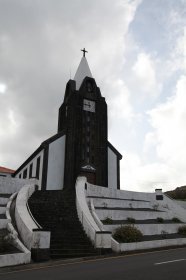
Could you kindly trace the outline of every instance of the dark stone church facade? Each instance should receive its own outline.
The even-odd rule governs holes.
[[[92,76],[85,56],[83,56],[73,81],[72,79],[68,81],[63,102],[59,109],[58,126],[58,130],[57,134],[43,142],[40,146],[16,171],[14,176],[21,178],[37,178],[40,190],[62,189],[67,187],[72,189],[75,185],[75,182],[78,176],[83,176],[87,177],[88,182],[92,184],[115,189],[120,189],[120,165],[121,155],[108,141],[107,106],[105,99],[101,94],[100,90]]]

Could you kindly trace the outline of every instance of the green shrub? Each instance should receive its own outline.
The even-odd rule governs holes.
[[[127,220],[128,223],[134,224],[136,221],[134,218],[128,217]]]
[[[158,223],[164,223],[164,219],[160,217],[158,217],[157,220]]]
[[[109,224],[107,225],[112,224],[113,224],[113,220],[111,218],[107,217],[106,219],[102,221],[104,225],[105,224]]]
[[[182,226],[181,225],[178,229],[178,233],[184,235],[186,235],[186,225]]]
[[[175,217],[173,217],[172,220],[174,223],[180,223],[181,222],[179,218]]]
[[[124,243],[137,242],[141,241],[143,235],[140,230],[139,231],[136,227],[129,225],[127,226],[122,226],[116,229],[113,235],[113,238],[120,243]]]

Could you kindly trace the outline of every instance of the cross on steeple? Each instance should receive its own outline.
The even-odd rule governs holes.
[[[85,50],[85,48],[81,50],[83,53],[83,57],[85,57],[85,53],[87,53],[89,52]]]

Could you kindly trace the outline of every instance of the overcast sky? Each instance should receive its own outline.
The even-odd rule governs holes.
[[[85,47],[88,51],[87,59],[92,73],[108,105],[109,125],[108,135],[111,142],[120,152],[123,156],[121,164],[121,188],[130,190],[151,191],[160,186],[165,190],[186,184],[186,0],[38,0],[0,0],[0,165],[15,169],[46,139],[56,133],[58,109],[63,101],[65,86],[70,77],[74,76],[82,55],[80,49]]]

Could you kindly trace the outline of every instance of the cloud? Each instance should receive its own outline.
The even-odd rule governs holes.
[[[136,77],[139,90],[148,96],[157,96],[160,94],[161,88],[161,84],[158,84],[158,82],[156,76],[156,68],[155,63],[150,55],[144,52],[142,52],[138,54],[137,59],[132,69],[135,76]]]
[[[185,131],[186,123],[186,97],[185,93],[186,85],[186,75],[181,75],[178,80],[175,89],[175,93],[171,98],[169,97],[166,101],[150,111],[148,113],[151,126],[151,131],[146,133],[143,150],[146,155],[150,153],[152,150],[156,152],[152,159],[152,163],[146,163],[141,159],[136,159],[136,155],[127,154],[127,160],[125,159],[126,163],[122,165],[123,171],[123,183],[126,177],[127,178],[126,187],[131,185],[133,189],[139,190],[141,189],[151,191],[156,187],[161,187],[165,190],[176,187],[177,186],[184,185],[186,180],[186,175],[185,171],[186,167],[186,129]]]
[[[7,86],[5,84],[1,83],[0,84],[0,94],[5,94],[6,90],[7,90]]]
[[[107,86],[108,89],[111,93],[116,92],[116,93],[115,97],[110,95],[107,101],[108,101],[109,111],[109,117],[111,120],[115,120],[115,122],[123,120],[127,123],[130,124],[133,120],[135,116],[133,109],[130,102],[130,94],[129,90],[121,79],[115,79],[117,80],[112,80],[108,81]]]
[[[6,165],[11,168],[16,168],[39,146],[41,142],[55,133],[57,129],[57,119],[58,109],[62,102],[66,83],[70,77],[70,71],[74,75],[81,57],[80,50],[84,46],[89,50],[88,57],[89,65],[98,85],[102,89],[102,94],[112,102],[115,96],[119,99],[116,94],[119,87],[121,95],[120,74],[124,58],[125,44],[124,38],[133,19],[137,8],[141,1],[118,1],[114,2],[110,0],[94,1],[79,0],[75,1],[57,1],[43,0],[34,2],[30,0],[26,1],[14,0],[0,1],[0,83],[7,85],[6,94],[0,94],[0,159],[1,165]],[[103,84],[109,84],[109,80],[114,81],[111,90],[105,91]],[[125,106],[129,113],[133,110],[126,96]]]
[[[175,56],[178,56],[180,60],[180,68],[183,68],[181,69],[186,70],[186,26],[184,29],[183,27],[183,32],[181,36],[179,37],[178,38],[176,43],[175,52]]]
[[[153,190],[155,185],[163,183],[165,187],[176,182],[182,184],[185,180],[185,161],[186,151],[184,146],[186,138],[185,131],[185,97],[186,79],[185,72],[186,51],[184,1],[169,1],[159,5],[160,1],[136,1],[130,0],[120,1],[105,0],[87,1],[83,0],[71,1],[43,0],[34,2],[30,0],[0,0],[0,165],[16,168],[39,146],[42,141],[56,133],[58,109],[63,100],[65,85],[69,78],[74,75],[81,57],[80,49],[86,47],[89,51],[87,56],[91,71],[108,104],[109,130],[109,137],[114,145],[119,148],[124,157],[121,164],[121,184],[123,188],[143,190]]]
[[[151,125],[155,130],[155,136],[157,140],[157,154],[160,159],[167,160],[170,164],[179,166],[181,161],[185,166],[186,146],[185,148],[186,134],[186,129],[185,131],[186,123],[186,97],[185,93],[186,85],[186,76],[182,75],[177,82],[175,95],[167,100],[167,102],[161,105],[149,112]]]

